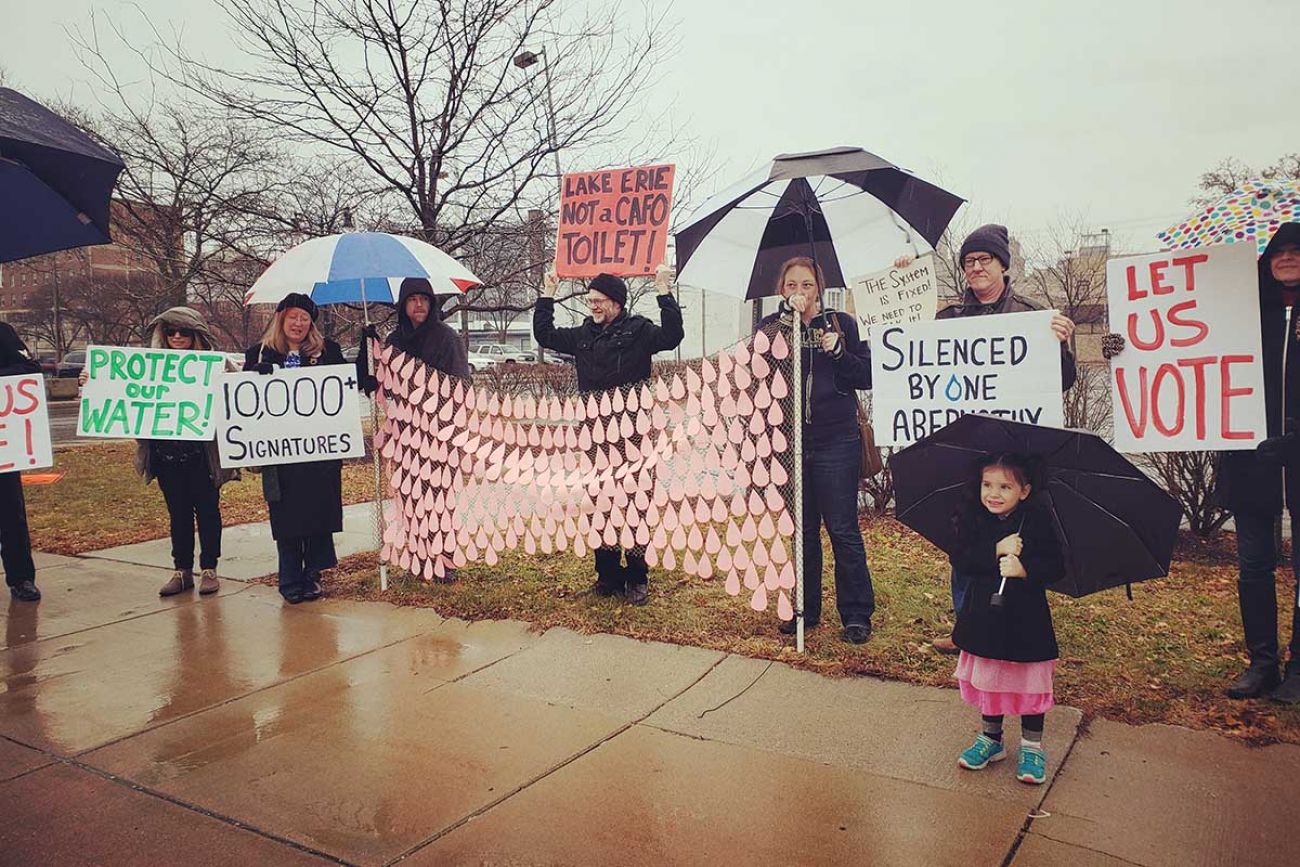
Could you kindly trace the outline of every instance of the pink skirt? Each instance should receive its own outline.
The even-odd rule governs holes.
[[[991,716],[1004,715],[1024,716],[1044,713],[1054,705],[1052,683],[1056,660],[1026,663],[989,659],[961,651],[955,673],[963,701],[979,708],[982,714]]]

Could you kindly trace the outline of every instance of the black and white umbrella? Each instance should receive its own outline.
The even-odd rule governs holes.
[[[780,265],[793,256],[812,256],[823,269],[829,287],[843,287],[852,278],[884,269],[901,255],[918,256],[931,251],[964,200],[861,148],[841,147],[822,151],[777,156],[771,164],[708,200],[675,235],[678,281],[721,293],[743,296],[747,300],[775,294],[775,281]]]

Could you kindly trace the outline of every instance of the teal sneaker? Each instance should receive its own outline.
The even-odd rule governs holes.
[[[1018,764],[1016,778],[1020,781],[1028,784],[1039,785],[1045,783],[1046,754],[1041,748],[1021,746],[1019,750]]]
[[[965,750],[959,757],[958,764],[963,768],[971,770],[981,770],[991,762],[996,762],[1005,759],[1007,754],[1003,744],[982,733],[977,736],[973,745]]]

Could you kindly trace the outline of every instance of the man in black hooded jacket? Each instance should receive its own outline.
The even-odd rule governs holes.
[[[14,599],[27,602],[37,602],[42,596],[35,585],[35,567],[31,552],[30,538],[19,471],[0,473],[0,560],[3,564],[7,584]],[[25,345],[10,325],[0,321],[0,377],[40,373],[40,364],[32,359]]]
[[[406,278],[401,284],[397,306],[398,325],[387,339],[386,343],[405,353],[420,358],[428,365],[444,373],[467,379],[471,374],[464,345],[459,335],[441,319],[439,312],[440,306],[427,279],[419,278]]]
[[[644,316],[626,314],[627,286],[621,278],[603,273],[589,281],[587,299],[590,315],[577,327],[556,328],[554,324],[554,298],[559,282],[554,270],[546,275],[542,297],[538,299],[534,316],[534,338],[540,346],[574,357],[579,391],[590,392],[639,383],[650,377],[652,357],[657,352],[675,349],[685,337],[681,310],[671,293],[670,268],[661,264],[655,275],[661,324],[656,325]],[[623,593],[630,604],[643,605],[648,601],[648,571],[643,549],[635,548],[626,551],[626,568],[620,562],[623,551],[616,547],[597,549],[594,553],[597,579],[593,589],[598,595],[611,596]]]

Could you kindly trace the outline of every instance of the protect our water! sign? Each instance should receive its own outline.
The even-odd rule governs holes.
[[[214,437],[213,415],[216,404],[216,389],[225,361],[224,356],[215,352],[144,348],[89,346],[85,360],[89,378],[82,389],[78,422],[78,435],[88,437],[123,437],[149,439],[208,440]]]

